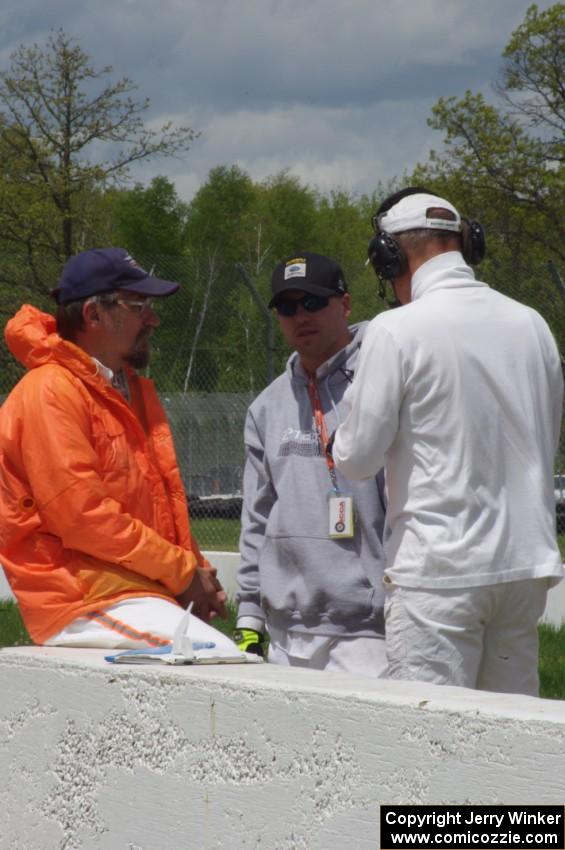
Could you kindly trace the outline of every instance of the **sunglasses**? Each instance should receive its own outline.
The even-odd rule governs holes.
[[[308,294],[301,298],[294,300],[282,300],[275,302],[274,307],[278,314],[285,317],[291,317],[296,315],[299,305],[307,312],[312,313],[320,311],[328,306],[330,298],[335,296],[324,296]]]

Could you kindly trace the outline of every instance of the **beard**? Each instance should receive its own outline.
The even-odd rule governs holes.
[[[144,369],[149,365],[150,359],[149,334],[146,331],[142,331],[138,336],[132,348],[123,358],[126,363],[137,370]]]

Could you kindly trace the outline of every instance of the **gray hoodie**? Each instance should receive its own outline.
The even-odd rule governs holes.
[[[340,492],[352,496],[355,512],[355,537],[348,539],[331,539],[328,535],[328,495],[331,489],[330,476],[314,422],[306,375],[296,352],[288,359],[286,371],[264,390],[249,407],[245,428],[246,459],[240,552],[238,626],[263,630],[265,622],[281,630],[334,636],[380,636],[384,635],[382,582],[384,566],[382,543],[385,512],[382,475],[360,482],[350,482],[337,472]],[[353,338],[347,346],[318,368],[316,378],[328,434],[334,432],[344,415],[340,414],[343,394],[351,382],[366,322],[350,327]]]

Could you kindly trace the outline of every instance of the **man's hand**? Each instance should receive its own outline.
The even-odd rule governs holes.
[[[228,614],[225,606],[227,595],[217,577],[217,570],[213,567],[207,568],[197,567],[190,585],[177,598],[177,602],[185,609],[191,601],[193,604],[192,613],[207,623],[216,617],[225,618]]]

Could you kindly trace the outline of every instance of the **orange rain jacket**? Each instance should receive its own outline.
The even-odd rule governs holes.
[[[6,326],[5,338],[11,351],[29,370],[0,407],[0,557],[31,638],[41,644],[80,615],[129,597],[154,596],[172,599],[187,588],[197,566],[209,567],[190,533],[188,507],[176,459],[170,428],[152,382],[129,372],[131,405],[97,373],[97,365],[82,349],[58,336],[54,318],[26,304]]]

